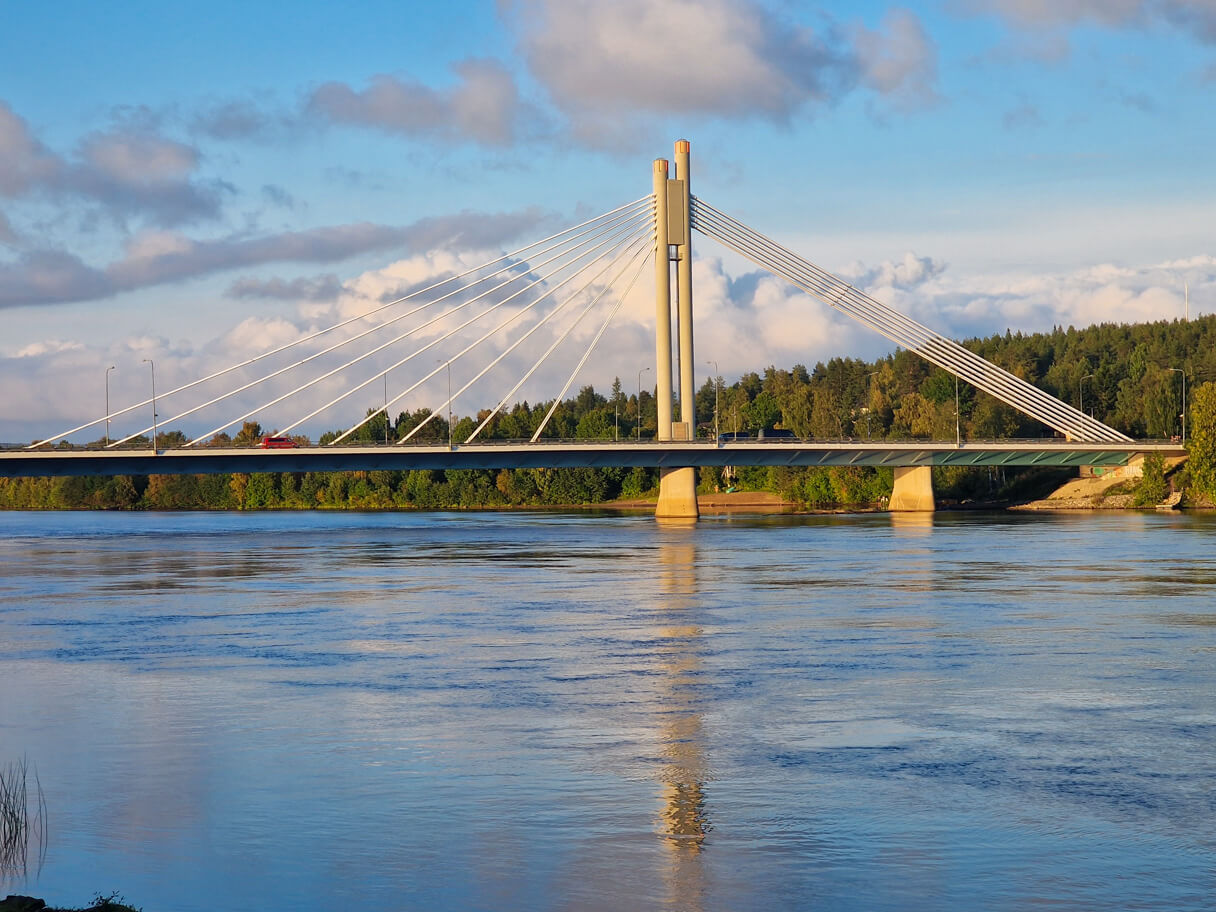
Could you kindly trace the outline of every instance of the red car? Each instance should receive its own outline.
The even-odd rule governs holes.
[[[291,437],[281,436],[263,436],[259,445],[262,448],[295,448],[298,444]]]

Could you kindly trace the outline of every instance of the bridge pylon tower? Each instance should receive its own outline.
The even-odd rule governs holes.
[[[693,337],[690,193],[690,142],[680,139],[674,144],[675,175],[669,178],[669,161],[662,159],[654,160],[655,227],[657,435],[658,440],[692,440],[696,433]],[[656,512],[657,518],[695,520],[699,515],[696,494],[697,470],[691,467],[660,468],[660,494]],[[676,264],[680,422],[673,422],[671,263]]]

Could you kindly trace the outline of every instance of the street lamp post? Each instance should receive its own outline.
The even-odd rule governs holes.
[[[869,385],[870,401],[873,401],[873,377],[877,375],[881,371],[876,371],[867,373],[867,380]],[[870,426],[870,414],[872,410],[867,404],[865,415],[866,415],[866,432],[867,440],[871,439]]]
[[[1084,415],[1083,400],[1083,384],[1085,380],[1094,377],[1095,375],[1091,373],[1084,376],[1078,381],[1079,403],[1079,409]]]
[[[955,375],[956,422],[956,446],[961,448],[961,429],[960,418],[959,395],[959,378]]]
[[[454,450],[454,439],[452,399],[451,386],[450,359],[445,362],[447,370],[448,398],[447,404],[448,408],[449,442],[449,451]]]
[[[142,361],[150,364],[151,370],[152,399],[153,419],[153,450],[155,455],[157,448],[157,442],[158,434],[155,378],[155,370],[153,358],[146,358]]]
[[[117,368],[113,365],[106,368],[105,373],[105,407],[106,411],[105,434],[105,444],[108,448],[110,441],[110,410],[109,389],[108,376],[109,372]]]
[[[714,432],[715,446],[719,441],[719,410],[720,374],[717,362],[711,359],[705,363],[712,364],[714,368],[715,403],[714,418]]]
[[[1182,437],[1181,441],[1184,448],[1186,443],[1186,377],[1183,370],[1174,368],[1166,368],[1167,371],[1180,373],[1182,388],[1182,404],[1181,421]]]
[[[385,428],[385,445],[389,445],[389,417],[388,408],[387,385],[387,379],[388,371],[386,370],[383,375],[384,385],[384,404]]]
[[[640,444],[640,436],[642,420],[641,385],[641,374],[651,369],[648,367],[644,367],[638,371],[638,377],[637,381],[638,387],[637,410],[638,411],[637,422],[637,439]]]

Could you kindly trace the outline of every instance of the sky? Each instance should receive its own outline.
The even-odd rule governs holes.
[[[1216,0],[949,0],[908,4],[774,0],[539,0],[338,5],[300,0],[293,4],[6,3],[0,57],[0,443],[30,440],[103,415],[106,375],[114,410],[148,397],[152,358],[162,392],[377,306],[396,289],[458,272],[649,193],[652,158],[668,157],[677,138],[691,140],[693,193],[938,331],[954,337],[1183,317],[1185,284],[1192,314],[1216,312],[1216,191],[1210,166],[1216,139]],[[735,378],[744,371],[888,352],[891,344],[700,236],[694,240],[697,371]],[[653,291],[643,282],[634,288],[575,382],[635,387],[637,372],[653,362]],[[490,406],[534,360],[527,345],[503,357],[503,374],[457,399],[457,412]],[[587,345],[560,350],[521,392],[536,400],[557,394]],[[332,397],[315,387],[262,414],[255,392],[235,398],[276,429]],[[301,429],[345,427],[377,401],[364,390]],[[434,368],[436,350],[391,372],[392,396]],[[446,396],[437,379],[401,399],[400,406],[437,408]],[[395,363],[386,354],[335,380],[344,391]],[[459,387],[479,369],[472,354],[451,368]],[[211,427],[200,413],[180,423],[191,434]],[[537,346],[557,336],[559,320],[535,335]],[[594,329],[581,326],[571,337],[589,343]],[[143,427],[128,413],[123,433]],[[100,437],[99,425],[72,439]]]

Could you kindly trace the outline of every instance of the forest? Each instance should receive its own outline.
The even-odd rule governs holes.
[[[657,471],[638,469],[547,469],[249,474],[178,476],[0,479],[0,509],[441,509],[581,505],[655,496]],[[1175,479],[1193,504],[1216,500],[1216,315],[1185,321],[1101,325],[1036,334],[1007,333],[962,343],[978,354],[1134,438],[1182,438],[1184,398],[1189,463]],[[698,436],[786,429],[801,438],[976,440],[1053,436],[1052,431],[905,350],[871,361],[850,358],[748,373],[728,385],[722,377],[708,377],[696,393]],[[773,491],[796,503],[817,508],[877,504],[891,492],[891,470],[851,467],[795,469],[739,467],[732,472],[702,468],[699,487],[703,494],[728,488]],[[619,378],[605,394],[586,385],[575,397],[559,403],[543,437],[563,439],[653,438],[657,405],[652,391],[625,392]],[[935,470],[935,488],[944,501],[1016,499],[1036,472],[980,468]],[[425,409],[401,412],[390,425],[383,413],[369,408],[371,419],[349,439],[362,444],[396,440],[422,425],[411,440],[432,442],[449,439],[448,420]],[[553,403],[521,403],[493,417],[479,437],[494,439],[527,439]],[[249,421],[236,436],[217,435],[209,446],[255,445],[267,428]],[[454,417],[451,435],[460,444],[490,412]],[[161,448],[185,443],[186,435],[171,430],[158,438]],[[317,443],[329,443],[341,431],[324,433]]]

